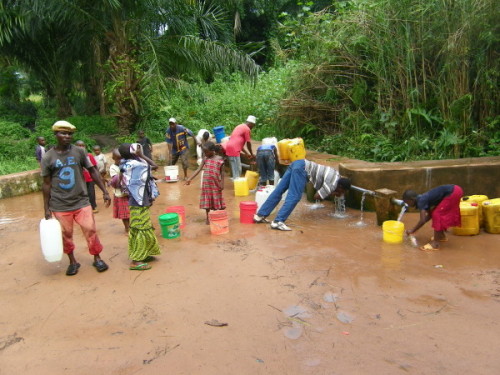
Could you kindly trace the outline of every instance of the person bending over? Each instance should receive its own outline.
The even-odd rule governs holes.
[[[406,190],[403,194],[402,199],[408,206],[417,208],[420,212],[420,219],[416,225],[410,230],[406,230],[406,235],[412,235],[418,230],[427,222],[432,219],[432,226],[434,230],[434,235],[426,245],[419,248],[424,251],[433,251],[438,250],[440,246],[440,242],[446,242],[447,238],[444,232],[450,227],[461,225],[460,206],[460,200],[463,195],[463,190],[459,185],[450,185],[439,186],[419,195],[413,190]]]
[[[284,193],[288,191],[284,204],[280,209],[274,221],[272,221],[270,227],[277,230],[288,231],[292,230],[285,223],[285,222],[300,200],[306,184],[308,180],[312,182],[317,191],[314,197],[316,200],[321,199],[325,199],[330,196],[342,196],[351,186],[351,181],[347,178],[341,177],[338,171],[333,168],[315,163],[305,159],[302,159],[292,162],[276,187],[255,215],[253,220],[257,223],[264,223],[269,222],[265,219],[279,203]]]

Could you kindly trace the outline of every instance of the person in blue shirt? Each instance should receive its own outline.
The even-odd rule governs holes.
[[[268,180],[270,185],[274,185],[274,173],[277,157],[277,150],[275,144],[263,144],[257,148],[256,159],[259,175],[259,186],[265,186]]]
[[[419,248],[424,251],[435,251],[440,249],[440,242],[447,242],[447,238],[445,232],[448,228],[461,225],[460,206],[460,201],[463,195],[463,191],[461,187],[457,185],[449,184],[436,187],[422,194],[418,194],[413,190],[406,190],[402,197],[404,202],[411,207],[417,208],[420,212],[420,219],[416,225],[411,229],[406,231],[406,235],[412,235],[426,223],[432,219],[432,226],[434,230],[434,235],[426,245]]]
[[[169,126],[166,131],[165,136],[169,151],[170,156],[169,165],[175,165],[179,159],[181,159],[184,175],[184,180],[187,180],[188,158],[189,147],[187,135],[191,136],[196,144],[198,143],[192,131],[177,123],[176,119],[172,117],[169,120]]]

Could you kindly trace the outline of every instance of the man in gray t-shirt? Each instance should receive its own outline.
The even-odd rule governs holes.
[[[54,215],[61,225],[64,251],[69,257],[70,263],[66,272],[68,276],[77,274],[80,265],[76,260],[73,253],[75,246],[73,240],[73,221],[79,224],[86,239],[90,254],[94,256],[93,265],[99,273],[108,269],[107,265],[100,257],[102,247],[96,232],[95,222],[89,200],[85,182],[83,176],[83,168],[87,169],[95,182],[103,192],[106,208],[110,203],[110,197],[97,169],[90,163],[83,149],[71,145],[73,134],[76,129],[73,125],[66,121],[58,121],[52,126],[58,144],[44,155],[41,162],[41,174],[43,178],[44,218],[49,219]]]

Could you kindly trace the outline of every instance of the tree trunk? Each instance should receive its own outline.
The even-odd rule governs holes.
[[[66,91],[61,89],[56,87],[55,92],[56,90],[55,97],[57,105],[57,115],[59,119],[64,119],[70,117],[72,114],[72,108],[66,92],[63,91]]]
[[[112,95],[114,99],[115,111],[115,115],[118,119],[118,130],[121,135],[128,135],[134,132],[136,125],[140,118],[139,85],[141,74],[138,63],[135,58],[136,54],[136,47],[128,39],[126,25],[123,25],[120,20],[116,19],[114,26],[114,32],[107,35],[110,47],[108,65],[112,83],[113,90]]]

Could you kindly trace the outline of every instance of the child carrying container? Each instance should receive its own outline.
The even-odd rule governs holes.
[[[121,156],[117,149],[114,149],[112,153],[112,157],[115,163],[111,165],[109,171],[111,179],[109,185],[114,188],[113,211],[113,218],[121,219],[127,233],[129,232],[129,226],[130,212],[128,204],[129,198],[124,185],[123,187],[123,180],[120,171],[120,164]]]
[[[402,197],[403,201],[411,207],[416,207],[420,212],[420,221],[410,230],[406,230],[406,235],[412,235],[424,225],[428,221],[432,219],[432,226],[434,230],[434,235],[426,245],[419,248],[424,251],[434,251],[439,250],[440,242],[445,242],[448,240],[444,231],[450,227],[460,226],[461,222],[460,209],[460,201],[463,194],[463,190],[459,185],[450,185],[439,186],[419,195],[414,190],[406,190]]]
[[[224,160],[219,154],[218,156],[220,146],[219,146],[209,141],[204,145],[203,149],[205,156],[196,172],[185,182],[185,185],[190,185],[191,181],[203,170],[203,178],[200,199],[200,209],[206,209],[206,224],[209,224],[209,210],[224,210],[226,207],[222,193],[224,186]]]

